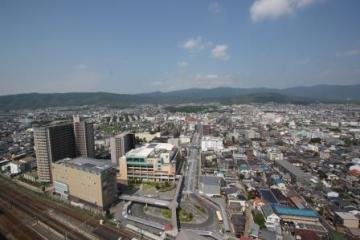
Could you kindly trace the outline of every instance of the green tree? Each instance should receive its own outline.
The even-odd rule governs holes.
[[[265,226],[265,220],[262,214],[258,212],[255,212],[254,210],[253,214],[254,222],[260,226],[262,228],[266,227]]]

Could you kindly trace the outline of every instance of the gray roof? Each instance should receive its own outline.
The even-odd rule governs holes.
[[[261,209],[263,213],[265,218],[267,218],[269,216],[274,213],[274,212],[270,204],[266,204],[262,206]]]
[[[191,240],[195,239],[200,240],[206,240],[207,238],[201,236],[193,232],[189,231],[185,231],[187,230],[183,231],[182,231],[177,235],[176,240]]]
[[[219,186],[221,185],[220,180],[220,178],[215,176],[201,176],[200,181],[204,184],[206,185]]]
[[[279,165],[286,169],[288,171],[300,178],[304,178],[306,177],[306,173],[297,167],[293,165],[289,162],[285,160],[278,160],[274,161]]]
[[[79,157],[75,158],[66,158],[56,162],[53,164],[62,164],[66,166],[73,167],[83,171],[93,172],[97,174],[99,174],[109,169],[113,168],[113,164],[108,160],[95,159],[91,158],[82,157]]]
[[[130,131],[127,131],[123,132],[114,136],[114,138],[118,138],[123,137],[129,134],[131,134],[131,132]]]
[[[276,240],[277,238],[276,239],[276,234],[277,233],[273,232],[263,229],[264,230],[261,230],[259,235],[260,239],[272,240]]]

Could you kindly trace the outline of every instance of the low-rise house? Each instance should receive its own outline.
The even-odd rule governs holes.
[[[266,228],[270,231],[276,231],[276,226],[277,228],[280,224],[280,218],[273,210],[273,209],[270,204],[266,204],[260,208],[263,214],[265,220],[265,224]]]
[[[229,197],[228,195],[228,204],[229,208],[231,205],[232,207],[236,206],[240,206],[240,211],[244,211],[247,205],[246,204],[246,199],[241,197],[240,199],[238,196],[234,196],[230,195]]]
[[[355,216],[354,214],[347,212],[335,212],[334,221],[335,224],[339,224],[344,226],[348,228],[359,228],[360,226],[359,224],[360,220],[360,219]]]
[[[10,162],[9,167],[10,165],[10,173],[13,175],[19,174],[24,172],[31,171],[36,165],[36,159],[32,157],[25,157],[18,160],[14,160]]]

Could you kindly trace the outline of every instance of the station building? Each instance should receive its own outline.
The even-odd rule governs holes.
[[[179,167],[180,157],[180,152],[178,148],[171,144],[165,143],[150,143],[138,148],[134,149],[130,151],[124,156],[120,158],[119,163],[119,181],[126,183],[131,180],[148,181],[174,181]]]

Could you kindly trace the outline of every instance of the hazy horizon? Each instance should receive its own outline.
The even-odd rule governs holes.
[[[300,86],[301,85],[290,87],[281,88],[261,87],[263,86],[255,87],[243,87],[221,86],[207,88],[205,87],[199,87],[185,88],[173,90],[159,90],[140,92],[131,93],[125,92],[100,91],[95,90],[93,91],[74,91],[52,92],[22,92],[10,94],[0,94],[0,96],[12,95],[25,94],[57,94],[78,93],[102,93],[119,94],[130,95],[145,94],[149,94],[159,92],[166,93],[178,91],[183,91],[195,89],[209,90],[214,89],[223,88],[244,89],[260,89],[279,90],[283,90],[293,88],[312,87],[323,86],[340,86],[344,87],[349,86],[355,86],[360,85],[360,83],[358,84],[319,84],[304,86],[306,85]]]
[[[286,0],[224,1],[184,1],[180,2],[158,1],[154,2],[132,1],[58,1],[3,1],[0,5],[0,26],[2,30],[0,41],[0,71],[1,95],[22,93],[105,92],[128,94],[144,93],[159,91],[165,92],[193,88],[231,87],[236,88],[283,88],[324,84],[335,85],[360,84],[360,33],[358,25],[360,21],[360,2],[355,0],[344,1],[326,0]]]

